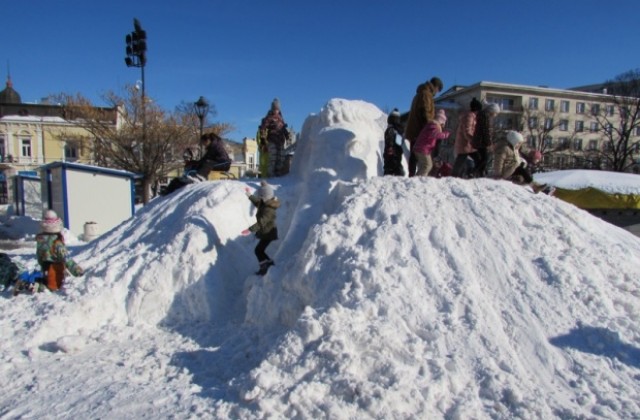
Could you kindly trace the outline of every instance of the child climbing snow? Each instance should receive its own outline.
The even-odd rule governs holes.
[[[255,249],[255,254],[259,262],[260,268],[256,274],[261,275],[265,274],[270,266],[274,265],[273,260],[266,254],[265,250],[272,241],[278,239],[278,235],[276,223],[276,211],[280,206],[280,202],[274,194],[273,188],[264,181],[261,181],[261,185],[255,194],[251,194],[250,189],[246,187],[245,191],[249,199],[257,208],[257,212],[256,216],[257,222],[248,228],[242,231],[243,236],[254,232],[259,241]]]
[[[38,262],[44,275],[44,281],[49,290],[54,291],[58,290],[63,287],[65,276],[65,268],[74,276],[80,276],[85,272],[73,259],[69,258],[62,231],[63,226],[62,221],[53,210],[46,210],[41,225],[42,232],[36,235],[36,254]]]

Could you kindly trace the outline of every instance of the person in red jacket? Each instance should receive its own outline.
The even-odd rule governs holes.
[[[476,128],[477,113],[482,110],[482,104],[474,97],[470,104],[470,109],[462,114],[457,128],[454,146],[454,152],[456,156],[451,174],[456,177],[467,178],[471,176],[468,170],[468,166],[467,161],[469,157],[477,159],[477,151],[471,144]]]
[[[437,157],[433,159],[433,169],[429,172],[429,176],[437,178],[447,177],[452,175],[452,166],[450,163],[443,161],[441,158]]]
[[[421,131],[416,140],[413,151],[417,164],[416,176],[427,176],[430,172],[433,166],[431,155],[436,146],[438,141],[448,138],[451,132],[447,131],[442,131],[447,119],[444,110],[440,109],[436,114],[436,118],[427,123]]]

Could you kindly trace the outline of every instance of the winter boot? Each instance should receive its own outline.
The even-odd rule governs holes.
[[[257,275],[263,275],[267,273],[269,267],[276,264],[270,259],[268,259],[261,262],[260,263],[260,267],[259,271],[256,272]]]

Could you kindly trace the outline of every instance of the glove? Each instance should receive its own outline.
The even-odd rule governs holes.
[[[241,233],[243,236],[246,236],[250,234],[252,232],[248,229],[243,230]]]

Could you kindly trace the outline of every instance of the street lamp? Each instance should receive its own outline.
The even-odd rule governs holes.
[[[202,137],[203,131],[204,120],[207,115],[209,111],[209,104],[206,99],[201,95],[198,100],[194,104],[194,110],[199,120],[200,124],[200,137]]]
[[[134,18],[134,31],[126,35],[126,53],[125,62],[128,67],[140,67],[141,69],[142,108],[143,132],[143,143],[146,139],[146,128],[145,105],[146,100],[145,93],[145,83],[144,70],[146,63],[147,40],[146,31],[143,30],[138,19]]]

